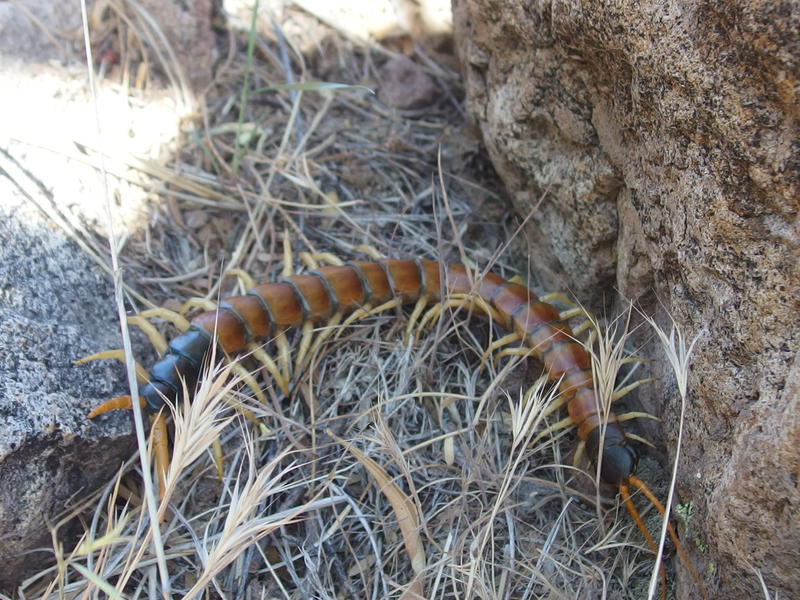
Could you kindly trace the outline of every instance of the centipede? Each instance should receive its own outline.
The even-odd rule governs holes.
[[[147,315],[168,318],[183,331],[161,348],[162,356],[150,369],[140,395],[140,407],[151,416],[151,435],[167,440],[163,414],[166,404],[175,404],[185,389],[193,390],[210,355],[233,357],[247,351],[261,361],[284,392],[288,391],[288,373],[262,350],[266,340],[277,340],[285,346],[284,334],[292,329],[307,333],[321,323],[346,325],[362,317],[405,306],[412,306],[408,328],[432,320],[449,307],[464,308],[488,316],[508,333],[504,341],[519,340],[543,365],[548,377],[556,384],[568,416],[565,421],[576,429],[579,443],[598,470],[600,482],[616,488],[626,508],[650,548],[655,552],[657,547],[632,500],[632,489],[640,492],[665,516],[664,506],[636,474],[639,453],[631,441],[639,438],[626,431],[622,417],[601,408],[588,350],[555,306],[520,283],[490,272],[479,274],[460,264],[448,264],[426,259],[386,259],[376,256],[369,260],[345,262],[333,257],[305,273],[286,276],[279,281],[256,284],[245,274],[245,283],[251,284],[244,294],[225,298],[217,304],[199,303],[205,309],[190,320],[165,309],[156,309]],[[683,562],[706,599],[706,592],[671,523],[667,529]],[[130,396],[113,397],[90,412],[90,419],[113,409],[132,409]],[[299,356],[309,354],[310,336],[303,335]],[[168,460],[166,452],[156,450],[156,462]],[[109,357],[102,353],[83,360]],[[662,582],[662,598],[667,588]],[[247,383],[257,390],[254,380]]]

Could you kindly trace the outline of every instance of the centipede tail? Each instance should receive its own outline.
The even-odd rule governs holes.
[[[427,305],[451,302],[488,314],[521,341],[543,364],[550,378],[559,382],[559,390],[565,400],[569,417],[590,457],[600,461],[600,478],[603,482],[617,486],[629,511],[650,546],[655,546],[630,499],[629,487],[641,490],[663,515],[664,509],[641,481],[634,476],[639,454],[630,443],[620,420],[614,413],[601,413],[601,403],[595,390],[590,356],[554,306],[542,301],[527,287],[491,273],[476,277],[462,265],[445,266],[435,260],[406,260],[357,261],[335,266],[323,266],[306,274],[289,276],[278,282],[256,285],[240,296],[227,297],[215,309],[197,314],[184,332],[170,341],[164,355],[151,369],[148,382],[142,389],[142,408],[154,415],[163,408],[165,400],[174,402],[185,387],[192,391],[215,342],[223,355],[231,356],[262,343],[286,330],[325,322],[337,315],[346,315],[380,306],[417,304],[415,315]],[[670,533],[705,598],[706,593],[670,525]],[[125,403],[115,399],[93,411],[92,416],[113,408],[125,407]]]

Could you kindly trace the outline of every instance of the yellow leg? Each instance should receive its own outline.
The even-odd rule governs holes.
[[[128,324],[137,326],[145,333],[153,346],[160,355],[163,355],[167,348],[168,343],[164,337],[150,322],[143,318],[138,316],[131,316],[127,318]]]
[[[576,448],[575,454],[573,460],[573,466],[579,467],[585,451],[585,447],[586,447],[585,443],[582,439],[578,444]]]
[[[330,253],[316,253],[312,254],[307,252],[301,252],[298,257],[304,265],[310,269],[315,269],[319,267],[319,263],[324,263],[335,266],[343,266],[344,262],[336,256]]]
[[[535,437],[531,443],[532,446],[544,437],[553,433],[559,430],[568,428],[574,425],[571,417],[565,417],[565,418],[550,426],[541,432]]]
[[[191,298],[184,303],[179,310],[181,314],[185,314],[194,309],[199,309],[203,311],[213,311],[218,307],[213,301],[203,298],[197,297],[195,298]]]
[[[595,327],[595,323],[590,320],[585,320],[574,328],[573,329],[573,334],[577,337],[581,336],[584,332],[594,327]]]
[[[274,339],[278,352],[278,363],[281,369],[282,375],[288,389],[288,385],[292,378],[291,368],[292,370],[290,347],[284,332],[282,331],[276,335]]]
[[[157,479],[159,491],[159,498],[163,501],[166,490],[166,474],[170,463],[168,433],[166,419],[162,411],[151,417],[151,437],[154,454]]]
[[[319,330],[315,339],[307,355],[308,359],[311,360],[318,352],[323,343],[336,331],[339,329],[338,327],[343,317],[343,313],[339,312],[333,316],[325,326]],[[299,374],[306,365],[298,365],[298,372]]]
[[[299,342],[295,365],[295,373],[298,374],[301,372],[301,366],[311,346],[314,330],[314,325],[310,322],[306,322],[302,324],[300,344]]]
[[[266,403],[266,399],[257,382],[247,369],[245,369],[240,363],[231,363],[231,370],[236,376],[240,378],[245,385],[250,388],[258,400],[262,403]]]
[[[522,358],[526,358],[535,352],[535,350],[526,346],[522,346],[515,348],[507,348],[501,351],[495,355],[495,360],[508,356],[514,356]]]
[[[400,303],[399,299],[395,298],[373,308],[368,304],[350,314],[343,323],[343,327],[346,327],[362,319],[399,307]]]
[[[625,433],[625,437],[639,442],[651,448],[655,449],[655,446],[651,442],[644,438],[640,436],[626,431]]]
[[[282,277],[288,277],[293,274],[293,254],[291,245],[291,241],[288,230],[285,228],[283,238],[283,262]]]
[[[190,323],[182,314],[162,307],[158,307],[146,310],[141,312],[138,316],[145,319],[156,318],[160,318],[169,322],[179,330],[183,332],[189,329]]]
[[[363,253],[377,261],[383,260],[384,256],[375,248],[369,245],[359,245],[354,247],[355,251]]]
[[[580,316],[585,315],[585,310],[581,307],[576,307],[560,312],[559,315],[560,320],[565,321]]]
[[[223,453],[221,443],[219,438],[215,438],[212,442],[211,449],[212,453],[212,457],[217,473],[218,479],[221,481],[223,478],[224,473],[223,468]]]
[[[496,310],[489,305],[486,301],[479,297],[471,294],[452,294],[442,299],[442,301],[436,304],[420,319],[420,323],[418,327],[418,336],[423,331],[432,320],[440,318],[444,311],[451,309],[459,310],[464,309],[469,311],[476,308],[494,321],[499,321],[499,316]]]
[[[634,411],[626,413],[617,416],[618,421],[623,422],[637,418],[644,418],[658,421],[662,420],[650,413]]]
[[[272,377],[276,384],[283,394],[288,396],[289,392],[288,386],[288,382],[283,375],[275,363],[262,347],[250,346],[251,355],[259,361],[267,370]]]
[[[482,358],[486,359],[493,355],[497,351],[507,345],[521,342],[523,338],[519,333],[510,333],[492,342],[483,353]]]
[[[561,408],[567,404],[568,400],[565,396],[559,396],[554,400],[552,401],[548,407],[543,410],[542,415],[542,419],[547,417]]]
[[[225,275],[236,276],[241,286],[246,290],[255,287],[256,283],[254,279],[250,275],[246,270],[236,268],[225,271]]]
[[[77,365],[86,363],[91,361],[109,359],[115,359],[124,364],[126,361],[123,349],[113,349],[99,352],[83,358],[76,360],[73,364]],[[138,383],[147,383],[149,374],[148,371],[137,362],[135,360],[134,363]]]
[[[638,380],[615,391],[611,398],[611,402],[615,402],[643,384],[648,383],[655,381],[655,378],[647,378]]]
[[[405,340],[407,344],[413,341],[414,324],[419,320],[420,316],[429,303],[429,299],[428,296],[423,294],[418,300],[409,317],[405,333]]]
[[[547,303],[559,302],[569,308],[573,308],[578,306],[575,300],[571,298],[560,292],[553,292],[544,295],[540,297],[540,301]]]

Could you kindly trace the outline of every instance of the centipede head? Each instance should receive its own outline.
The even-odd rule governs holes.
[[[635,474],[639,456],[637,451],[629,442],[624,432],[620,426],[614,423],[610,423],[604,428],[596,428],[590,432],[586,440],[586,446],[590,456],[595,457],[600,457],[600,478],[602,482],[617,486],[626,483],[631,476]]]
[[[665,508],[644,483],[635,476],[639,455],[627,438],[623,429],[617,423],[610,423],[604,428],[597,428],[590,432],[586,440],[586,445],[591,456],[598,456],[600,460],[600,477],[603,482],[617,487],[628,511],[651,550],[657,554],[658,548],[643,521],[631,498],[630,487],[638,490],[651,502],[663,517],[667,519]],[[668,531],[679,555],[694,579],[704,599],[708,598],[705,588],[689,559],[671,523],[667,522]],[[666,598],[666,577],[663,565],[659,565],[662,584],[662,598]]]

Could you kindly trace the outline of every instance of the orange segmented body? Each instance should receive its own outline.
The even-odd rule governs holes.
[[[467,305],[478,312],[489,313],[503,327],[513,333],[543,364],[551,380],[557,381],[572,422],[592,461],[600,461],[600,479],[617,487],[625,505],[651,549],[656,550],[656,546],[631,500],[630,487],[640,490],[663,516],[666,512],[660,502],[635,475],[638,456],[616,415],[600,409],[601,403],[595,388],[590,355],[554,306],[541,300],[525,286],[490,273],[475,278],[463,265],[447,265],[431,260],[387,260],[359,261],[333,266],[322,266],[306,274],[289,276],[278,282],[256,285],[244,295],[225,298],[215,309],[195,315],[184,332],[170,341],[162,357],[150,370],[149,381],[141,390],[141,405],[153,418],[153,426],[166,441],[165,421],[159,414],[166,401],[175,402],[185,388],[194,389],[204,363],[212,353],[212,341],[227,355],[234,355],[280,335],[283,331],[324,322],[355,312],[393,304],[416,304],[415,313],[427,304]],[[680,556],[706,599],[704,586],[685,553],[671,524],[667,521],[668,530]],[[90,417],[117,408],[130,408],[130,397],[120,397],[109,401],[91,412]],[[666,581],[662,566],[662,599],[666,593]],[[159,473],[166,471],[166,459],[162,458]],[[165,458],[169,451],[164,447],[162,451]]]
[[[422,298],[432,303],[453,295],[473,294],[482,301],[474,306],[490,306],[503,327],[518,334],[543,363],[552,380],[561,379],[560,390],[567,400],[568,412],[591,456],[596,456],[602,446],[601,479],[616,486],[628,480],[635,470],[637,454],[614,415],[604,415],[605,427],[601,428],[600,404],[595,391],[589,355],[553,306],[540,300],[526,287],[490,273],[475,281],[461,264],[446,266],[431,260],[386,260],[378,262],[352,262],[342,266],[324,266],[307,274],[290,276],[279,282],[256,285],[244,295],[225,298],[215,310],[203,312],[194,317],[188,330],[171,341],[165,354],[151,369],[150,380],[141,393],[147,411],[155,414],[162,408],[165,398],[173,402],[182,390],[182,378],[192,390],[211,347],[212,339],[216,339],[221,350],[230,355],[243,351],[250,343],[265,340],[283,330],[307,323],[323,322],[336,313],[347,314],[368,304],[375,306],[397,297],[402,304],[415,304]]]

